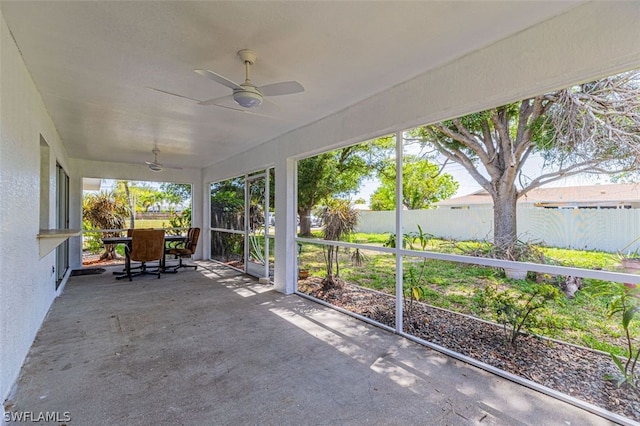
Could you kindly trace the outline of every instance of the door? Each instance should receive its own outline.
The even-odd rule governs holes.
[[[245,258],[246,272],[251,275],[260,278],[270,277],[269,244],[267,236],[269,232],[270,221],[269,190],[269,173],[261,172],[247,176],[246,183],[246,188],[245,217],[247,218],[245,239]]]
[[[69,228],[69,177],[60,165],[56,163],[56,216],[57,214],[56,222],[57,228],[62,229]],[[56,289],[58,288],[64,277],[69,267],[69,240],[67,239],[56,248]]]

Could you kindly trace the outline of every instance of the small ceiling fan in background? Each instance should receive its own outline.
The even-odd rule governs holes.
[[[173,169],[180,170],[183,168],[177,167],[167,167],[157,161],[157,157],[160,152],[160,150],[156,147],[152,149],[152,153],[154,154],[154,162],[146,161],[145,160],[145,164],[147,164],[150,170],[156,172],[160,172],[164,170],[165,169]]]

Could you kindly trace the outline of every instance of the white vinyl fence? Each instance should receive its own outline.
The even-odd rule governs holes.
[[[552,247],[593,250],[612,252],[622,251],[626,252],[640,249],[640,240],[634,242],[640,235],[640,209],[551,209],[523,207],[517,209],[517,223],[519,240],[537,242]],[[416,232],[419,224],[423,231],[440,238],[463,240],[491,240],[493,236],[493,207],[482,207],[469,209],[408,210],[403,212],[403,233]],[[361,211],[357,231],[365,233],[395,233],[395,211]]]

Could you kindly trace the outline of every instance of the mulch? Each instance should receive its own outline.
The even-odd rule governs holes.
[[[415,302],[411,317],[404,313],[404,331],[409,334],[560,392],[636,421],[640,421],[640,389],[625,385],[619,387],[613,382],[605,379],[605,375],[616,374],[618,370],[608,354],[526,334],[519,336],[516,349],[505,341],[504,327],[465,315]],[[340,288],[323,290],[320,278],[312,277],[299,281],[299,291],[390,327],[395,327],[395,300],[393,296],[347,283]]]
[[[83,267],[92,266],[103,266],[120,265],[120,264],[124,265],[126,259],[123,257],[115,259],[105,260],[100,258],[102,254],[90,255],[83,254],[82,263]]]

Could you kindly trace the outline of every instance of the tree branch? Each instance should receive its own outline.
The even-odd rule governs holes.
[[[463,134],[452,130],[445,126],[441,123],[436,123],[431,126],[433,127],[446,136],[465,145],[466,147],[470,149],[485,163],[488,159],[487,154],[479,143],[474,138],[470,139]],[[435,136],[434,139],[438,139]],[[432,133],[433,137],[435,135]]]
[[[480,185],[489,192],[492,193],[493,189],[490,182],[481,174],[480,174],[472,160],[463,152],[455,148],[446,147],[434,140],[433,144],[438,151],[448,159],[457,163],[463,166],[476,181]],[[431,132],[430,128],[428,131]]]
[[[488,155],[489,161],[494,161],[496,155],[496,151],[493,139],[491,132],[491,129],[487,120],[483,120],[481,126],[483,137],[483,141],[486,148],[486,151]]]
[[[561,179],[579,174],[604,174],[609,175],[627,172],[635,169],[631,166],[614,170],[598,167],[599,161],[595,160],[589,160],[566,167],[560,170],[543,174],[534,179],[524,188],[519,192],[518,197],[519,198],[531,190]]]

